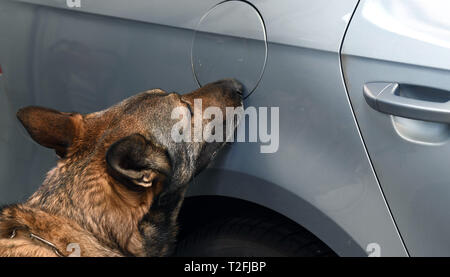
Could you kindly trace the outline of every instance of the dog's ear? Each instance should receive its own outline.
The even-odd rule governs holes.
[[[169,179],[171,175],[171,166],[170,159],[166,151],[145,138],[145,137],[139,134],[133,134],[116,142],[107,150],[106,159],[109,169],[113,176],[120,181],[130,182],[135,185],[142,187],[151,187],[154,182],[156,182]]]
[[[20,109],[17,113],[18,118],[32,138],[38,143],[43,146],[54,149],[59,156],[63,157],[66,155],[68,147],[72,144],[74,140],[79,133],[83,122],[80,114],[65,113],[50,109],[41,107],[31,106]]]

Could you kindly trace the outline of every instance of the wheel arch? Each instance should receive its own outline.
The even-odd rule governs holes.
[[[209,169],[191,183],[180,216],[180,223],[185,230],[209,220],[213,217],[226,216],[248,211],[258,213],[262,215],[269,214],[275,214],[294,222],[311,233],[327,245],[337,254],[343,256],[363,256],[367,254],[352,237],[331,218],[303,198],[277,185],[259,178],[238,172],[215,169]]]

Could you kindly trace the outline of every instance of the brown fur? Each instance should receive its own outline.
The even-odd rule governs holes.
[[[174,107],[192,102],[195,97],[203,99],[205,108],[212,105],[221,107],[242,105],[240,98],[235,92],[243,88],[233,80],[224,80],[210,85],[186,95],[170,94],[160,90],[153,90],[136,95],[104,111],[87,115],[63,113],[41,107],[28,107],[18,111],[18,117],[34,140],[46,147],[53,148],[61,158],[48,175],[42,186],[25,203],[8,206],[0,210],[0,256],[70,256],[71,250],[66,247],[73,242],[80,246],[81,256],[163,256],[171,253],[177,230],[176,220],[189,180],[210,161],[210,156],[222,146],[203,142],[175,144],[169,140],[171,124],[170,113]],[[39,240],[36,236],[53,244],[55,248]]]

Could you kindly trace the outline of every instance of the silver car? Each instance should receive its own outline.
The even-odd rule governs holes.
[[[94,0],[0,0],[0,130],[0,204],[25,200],[40,185],[46,173],[55,163],[55,153],[32,142],[15,118],[15,112],[22,106],[39,105],[64,111],[91,112],[105,108],[135,93],[153,88],[161,88],[167,91],[188,92],[207,82],[228,77],[239,78],[249,90],[244,104],[258,111],[268,111],[271,119],[279,110],[279,118],[253,141],[232,144],[218,157],[213,165],[193,180],[180,215],[181,230],[176,256],[331,256],[450,256],[450,103],[450,3],[446,0],[273,0],[224,1],[216,0]],[[262,146],[272,143],[265,135],[271,132],[278,136],[277,146],[270,151],[261,151]]]

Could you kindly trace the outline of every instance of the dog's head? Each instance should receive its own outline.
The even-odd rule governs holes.
[[[195,142],[195,133],[194,122],[199,119],[197,114],[194,110],[194,99],[202,99],[202,111],[212,106],[219,108],[223,115],[223,125],[227,121],[225,107],[240,107],[242,103],[241,95],[243,88],[236,80],[228,79],[209,84],[188,94],[167,93],[158,89],[147,91],[129,98],[106,110],[90,114],[66,113],[39,107],[27,107],[18,111],[17,116],[33,139],[43,146],[54,149],[64,163],[78,163],[80,171],[89,163],[95,164],[116,180],[132,189],[144,189],[150,187],[157,182],[170,180],[171,186],[175,188],[186,183],[196,174],[209,163],[214,154],[223,146],[224,142],[208,142],[203,139]],[[183,107],[192,113],[191,122],[192,141],[184,141],[178,142],[173,139],[174,124],[180,123],[179,113],[174,119],[174,109]],[[204,127],[212,119],[204,116],[200,120]]]

